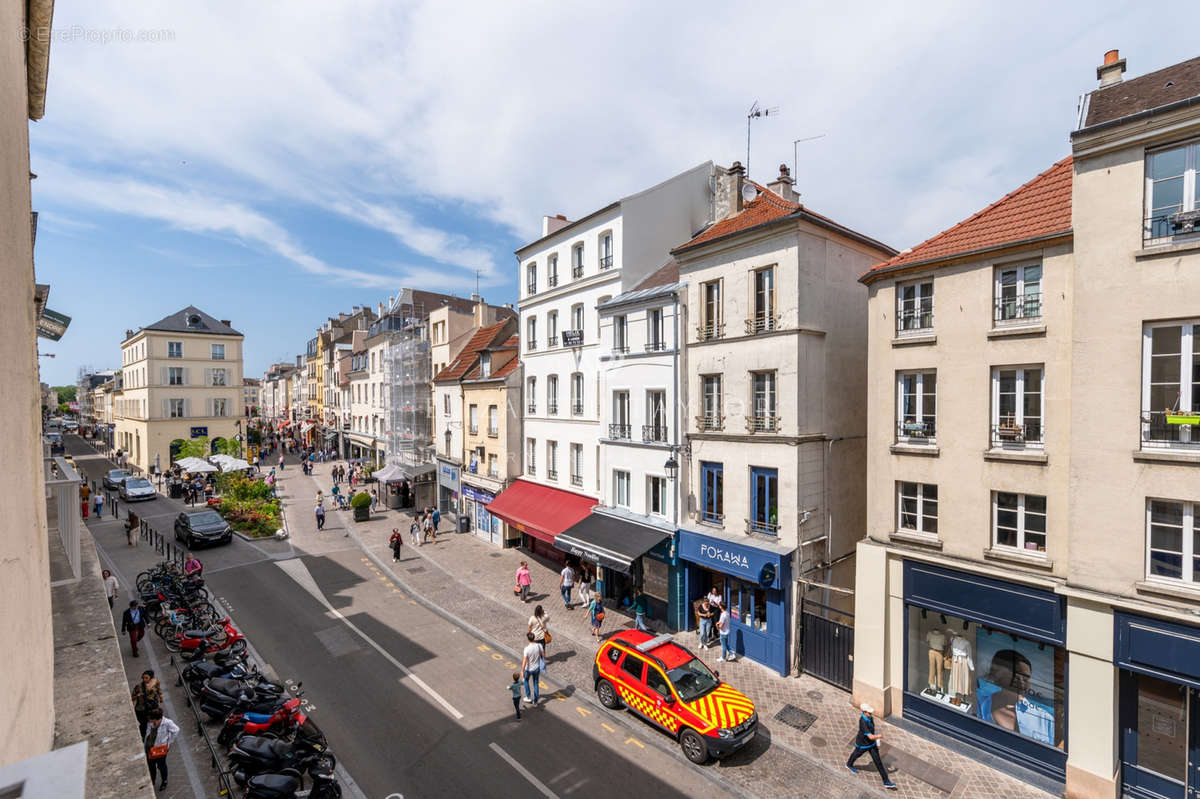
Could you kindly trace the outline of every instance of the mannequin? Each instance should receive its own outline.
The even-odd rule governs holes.
[[[929,664],[928,683],[930,688],[935,690],[940,694],[944,693],[944,682],[943,669],[945,662],[945,658],[947,635],[945,631],[936,628],[929,631],[926,636],[926,642],[928,646],[928,660]]]
[[[961,633],[953,633],[950,643],[950,677],[947,691],[959,700],[965,699],[972,691],[972,681],[971,673],[975,670],[972,658],[972,646],[969,640]]]

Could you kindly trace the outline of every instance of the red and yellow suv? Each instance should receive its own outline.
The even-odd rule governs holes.
[[[720,680],[718,676],[688,650],[675,642],[670,634],[655,636],[636,630],[623,630],[601,644],[593,666],[593,678],[600,703],[611,710],[623,705],[677,738],[686,757],[698,765],[713,757],[721,757],[741,748],[754,737],[759,722],[753,702],[743,694]]]

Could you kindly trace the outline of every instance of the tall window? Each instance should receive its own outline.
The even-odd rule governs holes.
[[[897,482],[898,502],[898,513],[897,530],[905,532],[926,534],[936,536],[938,532],[937,520],[938,514],[938,490],[936,485],[907,482]]]
[[[614,491],[613,500],[615,505],[627,508],[630,506],[630,472],[622,470],[614,470],[613,474],[614,482]]]
[[[447,458],[452,456],[452,433],[449,429],[444,432],[444,454]],[[375,422],[373,418],[371,422]]]
[[[701,284],[702,317],[698,337],[700,341],[723,337],[723,322],[721,296],[721,284],[720,279]]]
[[[168,384],[173,386],[184,385],[184,369],[180,367],[168,367]]]
[[[469,404],[469,433],[473,435],[478,434],[478,406],[475,404]]]
[[[559,333],[558,326],[558,311],[550,311],[547,315],[547,327],[548,347],[554,347],[558,346]]]
[[[547,475],[548,479],[553,480],[558,480],[557,465],[557,441],[547,441],[547,457],[546,461]]]
[[[181,399],[167,399],[168,407],[168,418],[185,418],[185,400]]]
[[[227,370],[223,369],[212,369],[210,372],[210,380],[209,385],[215,387],[223,387],[227,385]]]
[[[994,545],[1044,553],[1046,548],[1046,500],[1044,496],[1006,492],[993,492],[993,517]]]
[[[599,246],[599,268],[602,270],[610,269],[613,265],[613,241],[611,232],[606,232],[600,237]]]
[[[901,372],[897,374],[897,422],[898,426],[897,435],[899,440],[922,441],[934,439],[936,432],[936,371],[926,372]]]
[[[1200,582],[1200,503],[1195,503],[1152,499],[1147,501],[1146,519],[1147,529],[1147,576],[1192,582]]]
[[[217,417],[224,417],[228,415],[227,410],[227,400],[223,398],[215,398],[211,400],[212,406],[212,416]]]
[[[584,411],[584,382],[582,373],[574,373],[571,377],[571,402],[572,406],[571,411],[573,415],[582,415]]]
[[[582,444],[572,443],[570,446],[570,474],[571,484],[575,486],[582,486],[583,482],[583,449]]]
[[[211,344],[211,359],[216,360],[225,360],[225,344]]]
[[[574,304],[571,309],[571,317],[572,329],[582,335],[584,328],[584,308],[583,304]]]
[[[993,408],[992,431],[992,446],[1031,444],[1041,445],[1044,441],[1043,430],[1043,371],[1041,367],[1029,368],[995,368],[992,374]]]
[[[775,280],[775,270],[773,266],[753,271],[753,313],[747,324],[747,333],[754,333],[773,330],[777,328],[776,311]]]
[[[550,254],[547,259],[547,280],[548,286],[552,288],[558,286],[558,258],[557,254]]]
[[[752,372],[753,414],[748,421],[748,426],[751,432],[773,432],[778,430],[778,422],[776,402],[776,372]]]
[[[449,417],[451,413],[451,398],[449,392],[443,395],[444,414]],[[362,385],[358,386],[359,392],[359,400],[361,403],[361,391]],[[535,378],[529,378],[532,380]]]
[[[612,395],[613,405],[613,415],[609,433],[609,438],[622,440],[629,439],[631,434],[630,423],[630,399],[628,391],[614,391]]]
[[[498,405],[490,405],[488,408],[488,435],[492,437],[498,437],[499,433],[499,426]]]
[[[701,490],[701,517],[703,521],[713,523],[721,523],[723,519],[723,465],[719,463],[700,462]]]
[[[579,278],[583,276],[583,265],[584,247],[583,242],[572,246],[572,278]]]
[[[1142,429],[1143,443],[1152,446],[1173,446],[1193,448],[1200,444],[1200,320],[1147,324],[1143,331],[1142,396]]]
[[[668,514],[666,487],[666,478],[659,476],[649,476],[647,480],[647,513],[651,515],[664,516]]]
[[[495,478],[499,476],[498,465],[498,456],[491,452],[487,457],[488,476]]]
[[[700,430],[721,430],[723,425],[722,375],[701,375],[702,414],[697,420],[697,425]]]
[[[613,331],[613,351],[617,353],[623,353],[628,352],[627,327],[627,319],[625,315],[617,315],[612,317]]]
[[[1019,323],[1039,320],[1042,316],[1042,267],[1040,263],[1020,266],[1000,268],[996,269],[995,288],[995,323]]]
[[[532,376],[527,379],[526,391],[527,401],[527,412],[531,414],[536,413],[537,408],[536,397],[536,391],[537,381],[535,376]],[[447,402],[449,398],[447,394]]]
[[[778,534],[778,473],[776,469],[751,466],[751,500],[749,526],[751,532],[774,535]]]
[[[537,321],[536,317],[532,316],[527,319],[526,344],[527,351],[533,351],[537,349]]]
[[[1146,156],[1146,184],[1145,189],[1146,207],[1145,239],[1156,239],[1175,235],[1199,232],[1193,219],[1190,223],[1185,213],[1200,209],[1200,182],[1197,178],[1197,172],[1200,168],[1200,142],[1156,151]]]
[[[933,326],[933,307],[934,285],[932,279],[918,282],[902,284],[897,287],[897,333],[902,334],[920,330],[930,330]]]
[[[527,294],[532,295],[537,293],[537,270],[536,263],[531,263],[526,266],[527,280]]]
[[[530,475],[536,475],[536,439],[528,438],[527,441],[526,466],[526,473]]]
[[[558,412],[558,376],[552,374],[547,377],[547,413],[555,416]]]
[[[665,349],[665,333],[663,321],[663,310],[660,308],[647,309],[647,332],[646,349],[649,351],[656,351]]]
[[[168,358],[183,358],[183,341],[167,341],[168,349]]]
[[[659,390],[653,390],[646,393],[646,418],[648,422],[643,431],[643,440],[649,442],[667,442],[667,425],[666,392]]]

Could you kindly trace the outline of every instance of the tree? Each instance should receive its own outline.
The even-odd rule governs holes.
[[[58,414],[64,415],[70,413],[70,408],[68,403],[64,401],[59,403],[58,410]]]
[[[176,459],[181,459],[189,457],[195,457],[205,459],[210,452],[209,441],[207,437],[201,437],[184,440],[178,449]]]
[[[77,399],[77,386],[73,385],[52,387],[57,394],[59,403],[68,403]]]
[[[240,456],[241,446],[239,442],[231,438],[218,438],[215,443],[215,447],[218,453],[233,456]]]

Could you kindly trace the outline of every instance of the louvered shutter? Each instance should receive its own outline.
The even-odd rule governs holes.
[[[169,418],[170,415],[169,410],[169,399],[162,399],[162,418]]]

